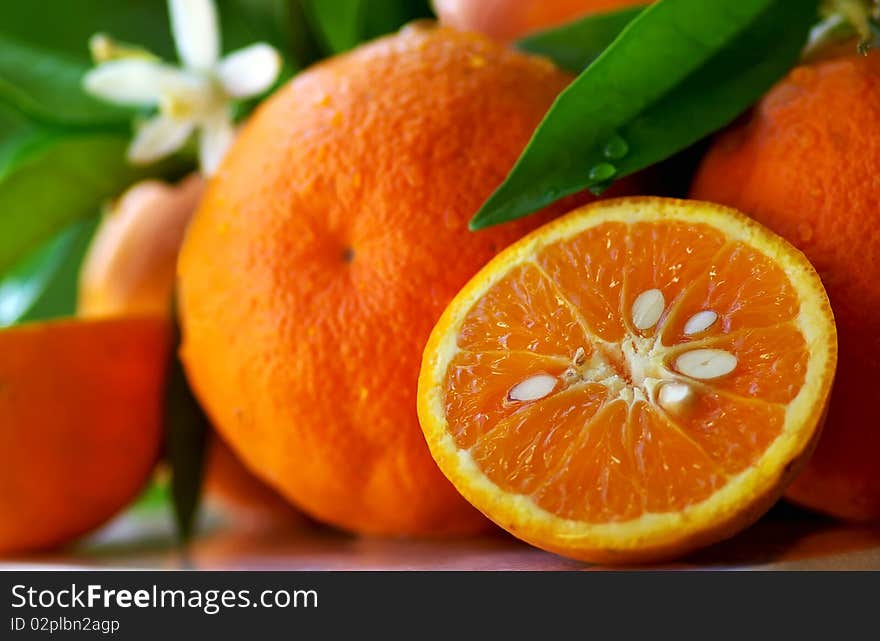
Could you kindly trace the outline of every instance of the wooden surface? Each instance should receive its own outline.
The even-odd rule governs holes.
[[[229,523],[211,515],[203,532],[184,552],[174,545],[170,524],[165,516],[136,514],[122,517],[91,540],[69,551],[1,560],[0,568],[126,568],[266,570],[595,570],[601,567],[578,563],[532,548],[502,533],[475,539],[438,541],[386,540],[352,537],[302,521],[283,524]],[[732,539],[677,562],[658,567],[666,569],[761,569],[880,570],[880,528],[848,526],[819,518],[781,505],[750,529]]]

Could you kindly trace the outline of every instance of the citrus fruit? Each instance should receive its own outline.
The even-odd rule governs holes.
[[[537,31],[559,26],[589,14],[609,11],[647,4],[647,0],[433,0],[434,9],[441,23],[462,30],[480,32],[503,41],[510,41]]]
[[[141,315],[169,316],[176,271],[176,259],[186,226],[203,190],[203,180],[194,173],[178,185],[171,185],[155,180],[143,181],[128,190],[102,220],[91,242],[80,272],[77,306],[77,315],[89,317]]]
[[[570,79],[545,60],[511,51],[481,36],[418,25],[324,62],[300,74],[261,106],[245,126],[207,190],[186,237],[179,264],[183,355],[193,387],[221,434],[247,466],[315,518],[355,532],[394,535],[430,535],[469,532],[485,527],[485,521],[459,496],[433,463],[418,426],[415,394],[421,351],[434,323],[452,296],[491,256],[535,225],[538,219],[506,225],[481,234],[467,231],[468,220],[509,171],[545,112]]]
[[[880,53],[872,51],[866,56],[850,55],[795,69],[758,104],[751,115],[718,137],[701,166],[692,189],[694,196],[739,208],[793,243],[812,261],[826,285],[840,334],[840,354],[837,380],[830,404],[827,425],[813,458],[786,495],[801,505],[838,517],[860,521],[880,520],[880,424],[873,401],[876,380],[880,379],[880,219],[878,173],[880,169]]]
[[[303,524],[307,520],[282,497],[250,472],[219,436],[212,432],[206,451],[204,478],[205,488],[207,497],[227,514],[239,521],[293,524]]]
[[[584,207],[532,233],[497,256],[458,293],[437,324],[426,347],[419,381],[418,412],[426,438],[440,468],[470,502],[514,535],[548,550],[586,561],[623,562],[655,560],[680,554],[731,535],[756,519],[778,498],[814,443],[833,377],[836,353],[834,323],[821,282],[805,258],[783,240],[737,212],[706,203],[650,198],[612,200]]]
[[[0,554],[18,553],[56,546],[98,527],[134,499],[152,472],[161,445],[161,400],[166,362],[167,323],[151,317],[111,320],[65,320],[16,326],[0,332],[0,488]]]
[[[91,242],[80,272],[77,307],[78,315],[86,317],[124,317],[148,315],[170,320],[172,296],[176,277],[176,262],[185,231],[204,189],[204,180],[197,174],[192,174],[178,184],[173,185],[155,180],[141,181],[126,191],[104,217]],[[206,493],[222,507],[239,516],[285,519],[295,511],[276,493],[249,473],[213,432],[208,441],[204,481]]]

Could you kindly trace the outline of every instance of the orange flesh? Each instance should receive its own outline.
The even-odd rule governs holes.
[[[800,303],[785,273],[765,255],[741,242],[729,242],[718,230],[702,224],[664,221],[632,224],[605,223],[542,249],[534,259],[510,270],[469,310],[457,338],[458,350],[447,369],[445,411],[450,433],[488,478],[505,491],[530,497],[540,507],[560,517],[591,523],[626,521],[646,514],[678,511],[704,500],[758,460],[783,429],[786,405],[797,395],[804,382],[809,348],[795,323]],[[724,350],[737,358],[735,370],[718,378],[699,380],[681,374],[674,360],[685,351],[704,348]],[[638,294],[656,288],[663,293],[666,305],[658,323],[647,330],[635,329],[630,311]],[[692,395],[685,404],[664,410],[645,378],[686,383]],[[557,377],[553,391],[536,401],[518,401],[509,397],[513,387],[541,373]],[[687,337],[683,326],[694,314],[704,310],[717,312],[717,320],[705,330]],[[639,372],[640,355],[659,348],[664,354],[662,364]],[[570,366],[578,372],[576,379],[563,375]]]

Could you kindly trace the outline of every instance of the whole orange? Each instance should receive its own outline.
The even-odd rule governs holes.
[[[434,9],[441,23],[458,29],[481,32],[503,41],[510,41],[534,32],[558,26],[591,13],[602,12],[647,4],[649,0],[433,0]]]
[[[432,327],[453,295],[495,253],[547,218],[546,214],[478,233],[468,232],[468,220],[509,171],[540,119],[570,78],[545,60],[511,51],[481,36],[418,25],[322,63],[300,75],[261,106],[242,131],[204,197],[187,234],[179,263],[183,356],[194,389],[228,443],[254,471],[315,518],[358,533],[414,535],[473,532],[487,524],[457,493],[433,463],[416,419],[416,387],[422,350]]]
[[[751,115],[719,137],[703,162],[692,189],[693,196],[738,207],[796,244],[816,266],[828,290],[839,331],[839,367],[825,430],[814,457],[787,494],[794,502],[839,517],[860,520],[880,519],[880,428],[874,396],[880,373],[880,197],[880,52],[864,56],[851,55],[796,68],[762,100]]]

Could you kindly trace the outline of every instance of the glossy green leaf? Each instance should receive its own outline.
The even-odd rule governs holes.
[[[421,0],[337,0],[330,2],[323,0],[302,0],[302,4],[316,34],[324,46],[325,53],[329,55],[348,50],[363,42],[396,30],[406,23],[418,18],[428,17],[432,15],[428,2]]]
[[[68,126],[124,126],[131,121],[131,111],[110,105],[88,96],[80,87],[81,77],[92,66],[87,43],[94,33],[105,33],[116,39],[142,46],[169,61],[176,60],[166,3],[158,0],[77,0],[77,2],[55,2],[50,12],[39,2],[9,2],[0,7],[0,100],[40,121]],[[295,13],[295,3],[288,0],[220,0],[217,1],[224,53],[258,42],[269,42],[281,52],[284,61],[279,83],[310,62],[307,54],[297,42],[303,32],[303,17]]]
[[[332,3],[310,0],[306,0],[303,5],[318,37],[322,43],[326,52],[331,54],[348,50],[357,45],[361,37],[361,24],[362,12],[365,4],[363,0],[342,0]]]
[[[88,218],[77,221],[60,233],[68,238],[61,259],[32,305],[21,318],[19,322],[35,321],[74,315],[76,313],[79,272],[94,233],[101,219],[98,214]]]
[[[817,0],[667,0],[661,0],[636,17],[613,43],[557,99],[504,183],[496,190],[470,223],[474,230],[528,215],[567,195],[589,188],[598,192],[615,180],[666,158],[734,120],[795,64],[817,14]]]
[[[164,417],[166,444],[165,456],[171,470],[171,498],[179,535],[184,542],[190,539],[195,527],[201,493],[207,437],[210,424],[189,387],[182,364],[177,356],[180,341],[175,339],[168,379],[166,383],[165,413]]]
[[[89,37],[98,32],[109,34],[120,40],[136,43],[163,57],[173,59],[175,52],[169,26],[166,2],[159,0],[87,0],[65,1],[56,0],[51,2],[17,1],[0,1],[0,33],[32,48],[56,53],[87,64],[91,63],[88,45]]]
[[[166,478],[156,475],[151,480],[148,485],[137,499],[132,503],[131,508],[134,512],[144,514],[154,514],[160,512],[164,513],[171,505],[173,510],[173,502],[171,498],[171,491],[170,486]]]
[[[0,281],[0,328],[20,322],[38,320],[69,315],[75,313],[78,272],[90,239],[96,226],[98,217],[78,221],[61,231],[16,265]]]
[[[224,54],[258,42],[266,42],[272,45],[282,54],[283,64],[278,83],[283,82],[296,72],[314,61],[307,36],[304,32],[305,20],[294,0],[219,0],[217,4],[222,33],[222,45]]]
[[[179,175],[182,161],[170,161],[147,167],[134,167],[124,159],[129,135],[109,133],[72,133],[30,128],[23,129],[0,145],[0,274],[61,229],[75,221],[95,214],[107,200],[117,196],[125,187],[148,175]]]
[[[37,121],[68,126],[102,126],[127,131],[133,114],[131,110],[119,108],[91,97],[81,89],[81,79],[90,66],[77,58],[28,47],[0,33],[0,100]]]
[[[634,7],[611,12],[595,14],[550,30],[540,32],[520,40],[516,45],[521,50],[549,57],[561,68],[577,73],[583,70],[605,50],[631,21],[640,14],[644,7]]]

